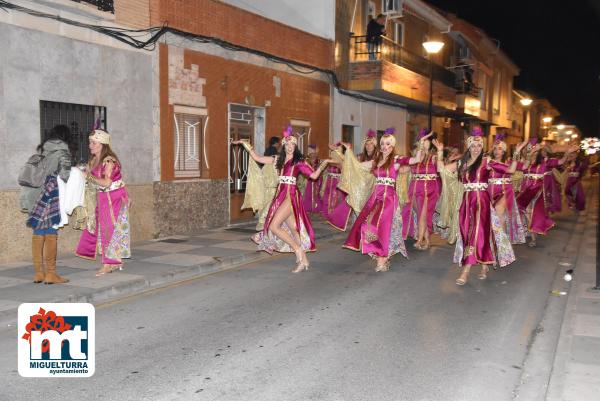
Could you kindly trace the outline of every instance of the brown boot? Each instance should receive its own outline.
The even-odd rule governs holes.
[[[45,284],[66,283],[70,281],[56,274],[56,267],[57,245],[57,235],[55,234],[53,235],[46,235],[44,246],[44,257],[46,268]]]
[[[32,258],[35,271],[33,282],[36,283],[40,283],[44,280],[45,276],[43,262],[44,235],[32,235]]]

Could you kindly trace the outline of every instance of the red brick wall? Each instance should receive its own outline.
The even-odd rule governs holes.
[[[330,88],[328,83],[305,77],[229,60],[186,49],[184,56],[184,68],[191,68],[191,64],[197,64],[199,68],[199,76],[207,80],[203,90],[209,115],[207,144],[210,169],[209,175],[210,179],[222,179],[227,177],[228,173],[227,157],[228,153],[228,103],[245,104],[245,97],[253,97],[253,106],[264,106],[266,101],[271,101],[271,106],[266,108],[266,140],[273,135],[279,135],[292,118],[311,121],[311,142],[316,143],[325,157],[329,138],[329,124]],[[173,180],[173,154],[172,150],[173,138],[172,116],[173,106],[168,104],[168,47],[162,43],[160,47],[161,107],[161,154],[162,180]],[[276,97],[273,82],[274,75],[281,78],[281,97]]]
[[[287,26],[235,7],[213,0],[150,0],[150,18],[152,26],[158,26],[166,22],[170,27],[197,34],[219,38],[229,42],[300,62],[328,69],[333,68],[333,42]]]
[[[143,29],[150,26],[150,0],[118,0],[114,2],[116,22],[133,28]]]

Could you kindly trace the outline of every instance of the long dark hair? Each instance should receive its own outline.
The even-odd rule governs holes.
[[[377,157],[379,153],[378,146],[375,142],[375,144],[373,152],[371,156],[369,156],[366,150],[366,141],[363,147],[362,152],[359,157],[359,160],[362,162],[373,160]]]
[[[62,125],[57,125],[52,128],[42,143],[38,145],[37,150],[40,154],[43,150],[45,143],[51,140],[60,140],[64,142],[68,142],[71,135],[71,131],[69,127],[61,124]]]
[[[282,146],[279,154],[276,166],[277,171],[278,170],[282,170],[285,162],[286,156],[285,146]],[[292,160],[292,165],[294,165],[301,161],[305,159],[303,155],[298,148],[297,144],[294,149]]]
[[[503,152],[502,156],[500,160],[503,163],[505,163],[508,157],[508,150],[503,150]],[[493,159],[495,159],[494,151],[493,149],[495,148],[492,148],[491,157]]]
[[[459,169],[460,167],[459,173],[461,174],[465,173],[466,174],[473,170],[475,171],[480,167],[483,157],[483,151],[481,152],[475,161],[471,166],[468,166],[468,160],[470,159],[471,155],[470,150],[467,150],[463,155],[459,161]]]
[[[541,151],[538,151],[538,152],[535,159],[534,164],[534,165],[538,165],[541,164],[544,158]]]

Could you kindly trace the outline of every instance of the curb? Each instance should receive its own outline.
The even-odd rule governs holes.
[[[562,401],[562,397],[565,384],[565,379],[567,372],[567,363],[570,357],[571,346],[573,339],[573,326],[578,295],[578,289],[581,279],[577,273],[579,261],[579,253],[577,256],[577,263],[573,265],[574,270],[573,279],[570,283],[571,289],[568,293],[564,316],[560,330],[560,334],[557,343],[555,355],[552,361],[552,368],[548,383],[548,387],[543,399],[545,401]],[[587,218],[582,238],[588,230],[593,230],[593,236],[596,236],[596,230],[597,220],[600,216],[597,215],[598,205],[600,194],[600,188],[591,183],[592,191],[585,191],[593,195],[587,200],[586,216]],[[588,213],[591,207],[594,208],[592,214]],[[596,219],[591,218],[595,215]],[[597,181],[596,177],[592,177]],[[600,240],[596,237],[596,241]]]
[[[563,276],[564,270],[570,268],[576,270],[583,239],[588,228],[594,226],[589,217],[590,210],[588,209],[579,215],[572,227],[572,233],[557,262],[551,288],[540,320],[531,334],[523,364],[523,369],[519,383],[513,392],[513,400],[540,401],[546,400],[551,388],[551,384],[556,373],[557,362],[560,348],[565,336],[565,327],[569,325],[571,320],[569,305],[573,303],[575,298],[576,280],[569,282],[564,281]],[[567,292],[567,297],[556,296],[552,291]],[[593,185],[588,183],[585,193],[592,193]],[[571,267],[565,267],[566,262]]]
[[[136,279],[101,288],[90,294],[73,294],[67,295],[63,298],[57,298],[45,301],[55,303],[91,303],[96,305],[140,294],[149,291],[170,286],[177,283],[196,279],[216,273],[234,269],[243,265],[273,258],[280,256],[277,254],[271,255],[265,252],[253,251],[229,257],[215,258],[214,261],[186,267],[175,266],[169,271],[153,277]],[[17,307],[0,312],[0,327],[16,325],[17,317]],[[344,232],[332,232],[319,235],[315,233],[315,240],[326,241],[332,241],[340,237],[344,237],[348,234]]]

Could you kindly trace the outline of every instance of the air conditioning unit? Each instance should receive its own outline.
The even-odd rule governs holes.
[[[466,60],[470,59],[471,55],[470,49],[469,48],[465,46],[460,46],[459,49],[458,54],[459,52],[458,58],[462,60]]]
[[[401,15],[402,13],[402,5],[403,1],[401,0],[382,0],[382,13],[388,15]]]

